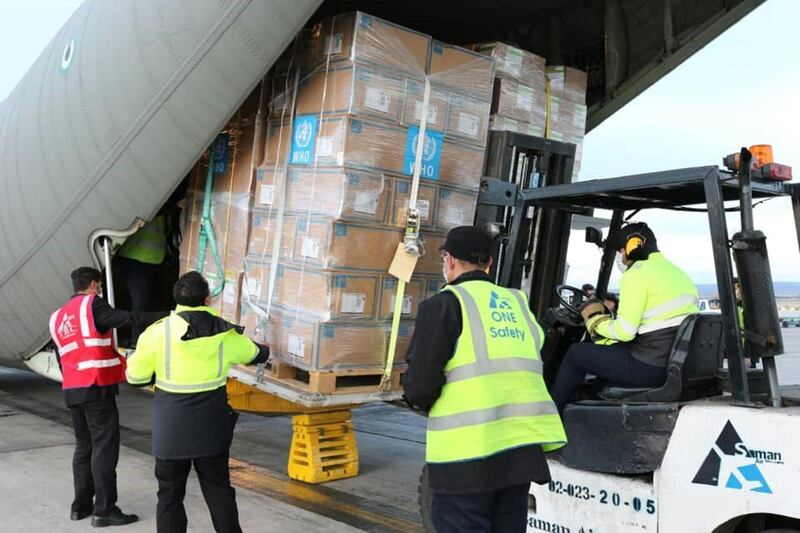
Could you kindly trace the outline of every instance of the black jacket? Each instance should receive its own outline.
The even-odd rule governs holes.
[[[149,312],[139,312],[119,310],[114,308],[102,297],[96,296],[92,303],[92,312],[96,329],[102,334],[111,329],[132,326],[144,327],[168,315],[169,311]],[[68,389],[64,391],[65,403],[69,407],[97,400],[101,398],[118,394],[118,384],[106,386],[99,386],[93,385],[87,388]],[[59,366],[61,366],[60,355],[56,349]],[[83,294],[73,294],[73,298]]]
[[[230,445],[236,420],[238,416],[229,406],[227,402],[226,386],[222,386],[212,391],[182,394],[162,390],[157,387],[154,395],[153,415],[152,454],[159,459],[185,459],[215,456],[225,452]],[[185,341],[212,336],[234,329],[242,335],[242,328],[204,311],[185,311],[178,315],[189,323],[189,328],[181,339]],[[269,356],[269,348],[256,344],[259,350],[257,354],[250,364],[266,362]]]
[[[444,369],[455,351],[456,343],[462,331],[462,316],[459,302],[455,295],[446,290],[420,304],[413,334],[406,357],[408,368],[403,378],[403,383],[406,400],[414,406],[428,412],[438,398],[446,381]],[[446,464],[428,464],[430,484],[432,492],[443,494],[467,494],[482,493],[531,482],[544,483],[550,481],[549,469],[541,447],[536,444],[504,451],[484,459]],[[462,275],[451,284],[478,280],[492,283],[491,279],[482,271],[472,271]]]

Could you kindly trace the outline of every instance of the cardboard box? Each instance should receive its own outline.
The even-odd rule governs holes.
[[[520,121],[535,124],[541,124],[546,123],[547,95],[543,90],[523,85],[515,81],[506,79],[496,79],[494,86],[494,90],[491,113],[511,118]]]
[[[544,90],[545,78],[545,68],[546,60],[539,56],[504,43],[497,42],[472,45],[472,49],[489,56],[495,60],[496,68],[496,78],[510,79],[519,82],[524,85]]]
[[[545,137],[545,124],[533,124],[516,120],[511,118],[497,115],[492,115],[490,118],[490,130],[495,131],[509,131],[537,137]]]
[[[564,99],[560,97],[552,96],[550,100],[550,130],[563,136],[582,137],[585,133],[587,113],[587,107],[583,104]]]
[[[467,191],[441,186],[439,190],[438,206],[436,212],[436,229],[440,231],[448,231],[453,228],[466,225],[473,225],[478,195],[477,191]]]
[[[257,170],[257,183],[255,201],[256,207],[269,209],[278,206],[278,197],[286,191],[286,202],[285,209],[287,213],[320,215],[345,221],[364,221],[382,224],[386,222],[392,190],[392,180],[384,175],[361,170],[337,167],[327,168],[288,167],[289,178],[286,184],[280,178],[276,186],[276,173],[269,168],[262,167]],[[284,176],[284,172],[277,172],[278,177]]]
[[[421,77],[426,71],[431,40],[429,36],[361,12],[356,12],[327,18],[315,25],[310,32],[307,64],[312,70],[326,64],[349,60],[371,64]]]
[[[437,181],[470,190],[478,190],[483,173],[485,150],[482,148],[454,141],[448,141],[443,144],[441,160],[441,176]]]
[[[486,146],[490,111],[491,104],[486,100],[476,99],[455,94],[451,94],[449,99],[446,135],[475,144],[482,147]]]
[[[287,120],[283,122],[279,120],[270,120],[267,125],[266,130],[266,136],[264,152],[261,165],[270,167],[276,170],[281,169],[287,162],[292,142],[292,133],[289,125],[287,113]]]
[[[362,272],[354,270],[324,270],[280,260],[276,268],[276,276],[271,305],[298,312],[305,317],[313,316],[322,321],[361,320],[372,320],[377,318],[380,273],[372,272]],[[248,259],[246,272],[248,281],[249,298],[265,309],[269,303],[269,280],[272,262],[268,259]]]
[[[298,218],[285,215],[282,219],[278,217],[277,209],[253,209],[250,238],[248,245],[248,257],[269,257],[273,256],[274,238],[278,234],[279,226],[282,226],[279,256],[285,258],[290,258],[294,243],[295,225]]]
[[[392,203],[391,222],[393,226],[405,228],[407,217],[407,213],[412,179],[405,177],[399,177],[394,179],[394,192]],[[420,183],[418,195],[417,206],[420,216],[421,228],[433,228],[436,219],[437,193],[437,187],[432,185],[426,181]]]
[[[368,118],[376,118],[392,122],[399,122],[405,94],[405,78],[401,76],[373,67],[350,63],[344,63],[328,70],[318,69],[301,81],[297,92],[295,113],[299,115],[340,114],[348,114]],[[273,110],[282,111],[281,104],[290,102],[291,98],[281,94],[276,100]]]
[[[406,144],[407,131],[401,127],[353,118],[348,115],[327,115],[320,121],[318,115],[299,115],[295,119],[292,135],[292,147],[289,159],[289,164],[301,166],[346,166],[388,172],[399,173],[403,171],[405,154],[403,148]]]
[[[438,41],[432,41],[429,73],[432,83],[481,99],[488,99],[491,95],[495,69],[494,60],[488,56],[460,47],[444,44]]]
[[[546,68],[546,73],[550,89],[551,96],[557,97],[577,103],[585,105],[586,101],[587,83],[587,74],[580,70],[563,66],[552,66]]]
[[[413,278],[410,282],[406,284],[404,291],[403,302],[401,313],[402,318],[407,319],[411,319],[416,318],[419,304],[422,300],[423,295],[424,283],[420,278]],[[393,316],[398,280],[392,276],[386,275],[381,277],[380,288],[380,304],[379,319],[390,320]]]
[[[418,126],[421,121],[424,96],[424,89],[425,85],[423,81],[408,77],[405,82],[405,90],[404,105],[401,122],[405,126]],[[428,109],[427,128],[438,131],[444,131],[447,123],[448,104],[449,96],[447,92],[437,87],[431,86]]]
[[[340,370],[363,367],[383,367],[388,347],[388,333],[390,326],[384,323],[359,322],[353,323],[334,323],[312,320],[294,312],[275,309],[270,319],[270,342],[273,356],[298,368],[309,370]],[[272,328],[273,323],[280,323],[279,327]]]

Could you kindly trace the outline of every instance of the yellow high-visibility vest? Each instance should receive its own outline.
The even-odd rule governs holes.
[[[158,389],[176,393],[191,393],[211,391],[225,385],[229,368],[234,365],[250,363],[258,354],[259,350],[255,343],[234,328],[213,336],[182,340],[190,325],[178,314],[185,311],[205,311],[217,317],[217,311],[209,307],[192,307],[178,306],[169,316],[151,325],[139,337],[135,353],[128,358],[126,375],[127,381],[133,385],[148,384],[155,373],[155,384]]]
[[[166,253],[166,229],[165,218],[163,215],[159,215],[142,227],[133,235],[127,239],[117,253],[118,256],[136,260],[144,263],[153,264],[160,264],[164,261]]]
[[[453,356],[445,367],[446,383],[429,413],[427,433],[426,460],[430,463],[445,463],[480,459],[520,446],[540,444],[546,452],[562,447],[568,441],[560,418],[543,380],[540,351],[543,340],[543,331],[530,311],[526,299],[520,291],[502,288],[485,281],[471,281],[445,287],[459,299],[463,327]]]

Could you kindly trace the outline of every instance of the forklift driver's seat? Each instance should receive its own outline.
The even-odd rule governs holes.
[[[672,345],[668,361],[666,382],[659,388],[632,388],[610,385],[603,388],[599,393],[600,399],[625,402],[681,402],[721,394],[721,383],[718,377],[718,371],[721,367],[723,355],[723,329],[722,316],[718,314],[696,314],[686,317],[679,327]]]

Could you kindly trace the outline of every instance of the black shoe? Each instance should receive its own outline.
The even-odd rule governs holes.
[[[115,508],[109,515],[101,517],[95,515],[92,519],[92,527],[100,527],[119,526],[131,524],[138,521],[138,516],[134,514],[124,514],[119,508]]]
[[[73,521],[77,521],[82,520],[92,515],[92,511],[72,511],[70,515],[70,519]]]

